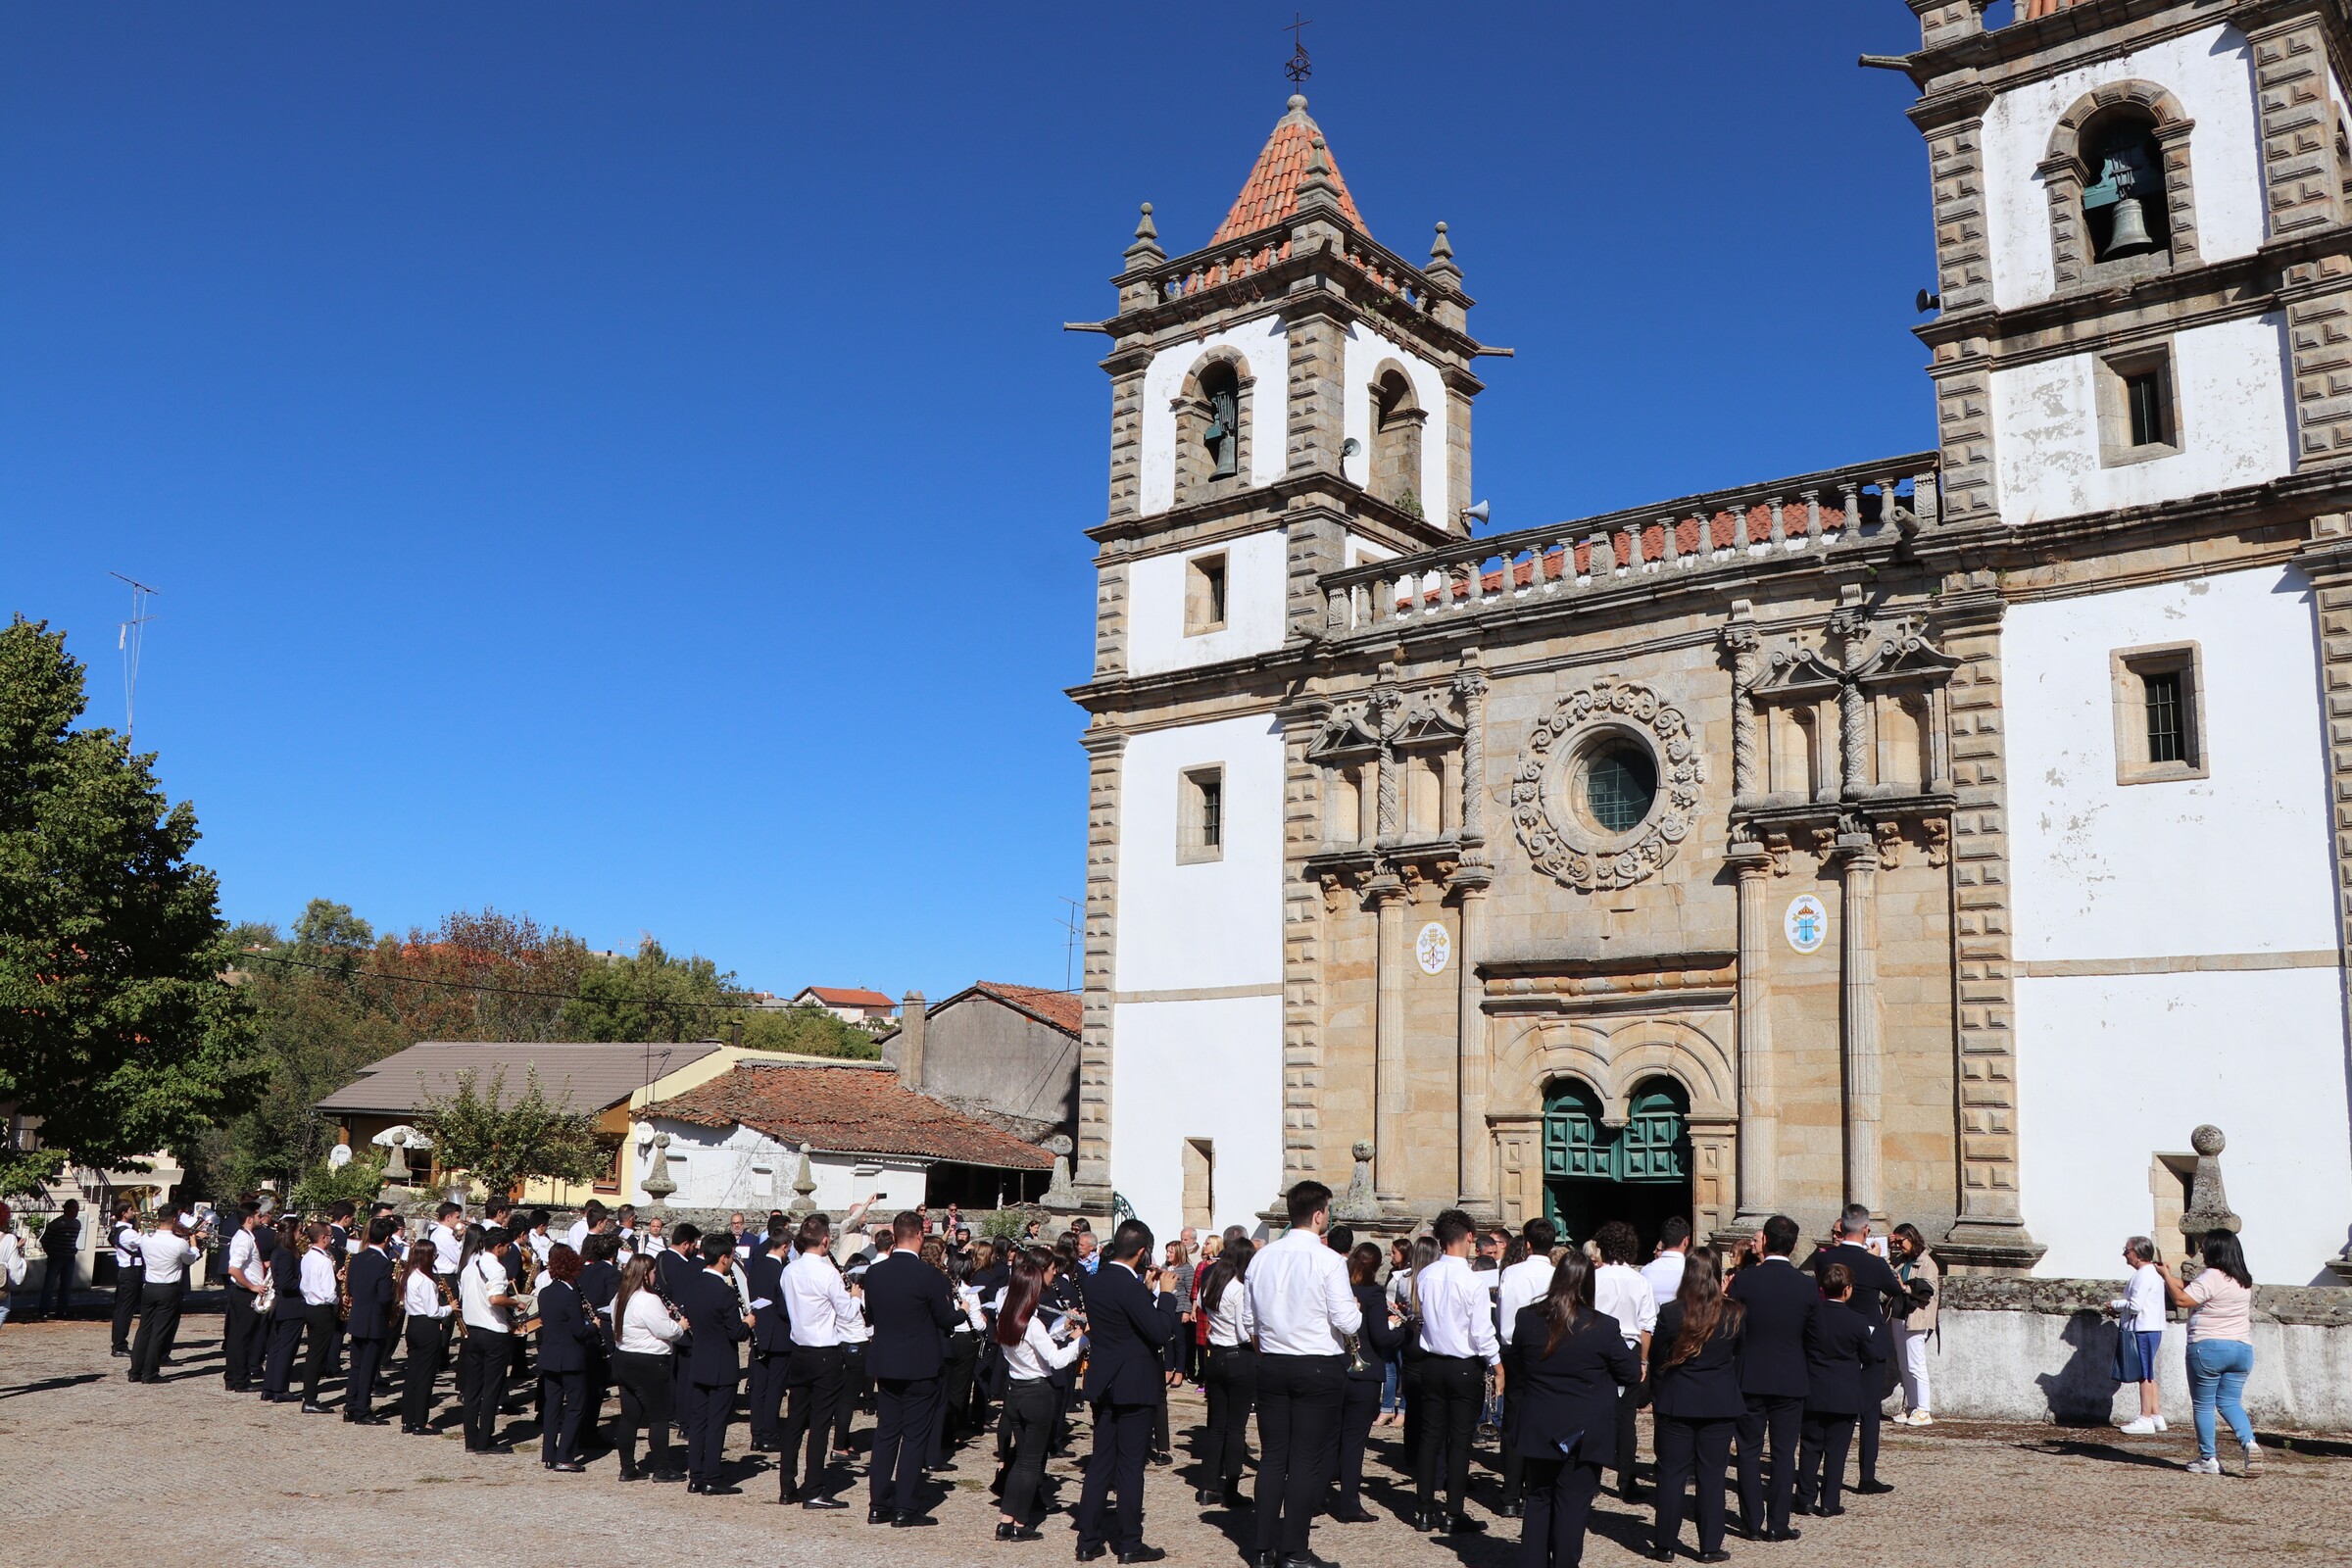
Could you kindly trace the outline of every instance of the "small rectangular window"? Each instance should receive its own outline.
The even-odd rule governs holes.
[[[2198,643],[2185,643],[2119,650],[2111,654],[2117,783],[2127,785],[2202,779],[2210,774],[2202,696],[2201,653]]]
[[[2158,460],[2182,451],[2180,412],[2170,346],[2158,345],[2099,357],[2096,366],[2100,459],[2102,466],[2112,466]]]
[[[2159,373],[2152,369],[2124,376],[2130,422],[2131,439],[2133,447],[2168,442]]]
[[[1189,769],[1180,776],[1178,814],[1178,859],[1181,864],[1222,858],[1223,821],[1222,767],[1215,766]]]
[[[1191,559],[1187,564],[1185,598],[1185,635],[1193,636],[1223,629],[1227,621],[1227,556],[1222,552]]]

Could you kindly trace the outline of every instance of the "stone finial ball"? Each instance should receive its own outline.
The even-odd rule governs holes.
[[[1291,112],[1303,112],[1307,107],[1307,100],[1303,94],[1295,93],[1288,98],[1287,107]]]
[[[1071,1141],[1066,1135],[1056,1134],[1046,1141],[1043,1146],[1049,1152],[1059,1155],[1068,1155],[1073,1148]]]
[[[2197,1127],[2192,1133],[2191,1140],[2192,1148],[2199,1155],[2209,1157],[2219,1155],[2226,1148],[2226,1139],[2222,1129],[2210,1124],[2205,1124]]]
[[[1352,1155],[1357,1160],[1368,1160],[1375,1156],[1375,1145],[1370,1140],[1356,1140],[1352,1146]]]

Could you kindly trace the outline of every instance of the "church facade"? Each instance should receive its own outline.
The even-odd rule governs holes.
[[[1123,1200],[1160,1231],[1249,1221],[1302,1176],[1343,1188],[1368,1155],[1374,1206],[1395,1225],[1456,1203],[1496,1221],[1694,1218],[1703,1233],[1788,1211],[1816,1235],[1848,1200],[1916,1225],[1961,1270],[2106,1276],[2126,1236],[2178,1237],[2196,1127],[2221,1128],[2229,1196],[2263,1282],[2307,1284],[2345,1247],[2352,1202],[2344,916],[2352,887],[2352,237],[2345,13],[2319,0],[2038,0],[1997,30],[1969,0],[1913,0],[1922,46],[1904,58],[1929,152],[1940,295],[1926,326],[1937,418],[1919,451],[1541,528],[1480,533],[1470,473],[1481,345],[1444,223],[1420,264],[1374,241],[1303,99],[1294,97],[1210,243],[1171,258],[1146,207],[1110,316],[1111,453],[1092,679],[1071,693],[1090,716],[1085,985],[1075,1182],[1093,1206]]]

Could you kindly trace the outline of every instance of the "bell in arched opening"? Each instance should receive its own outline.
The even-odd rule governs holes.
[[[2142,121],[2119,122],[2097,139],[2091,165],[2098,177],[2083,193],[2083,208],[2096,260],[2109,261],[2155,252],[2169,245],[2160,154],[2151,127]]]

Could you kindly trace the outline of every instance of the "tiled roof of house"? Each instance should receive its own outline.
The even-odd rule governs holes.
[[[1082,1029],[1082,998],[1077,994],[1028,986],[984,981],[976,984],[974,990],[1004,1002],[1070,1036],[1077,1037]]]
[[[1265,228],[1290,217],[1297,209],[1299,188],[1307,175],[1313,143],[1320,135],[1319,127],[1307,114],[1305,97],[1294,94],[1286,114],[1279,120],[1228,215],[1210,241],[1212,247]],[[1326,143],[1325,159],[1346,223],[1370,237]]]
[[[673,1044],[422,1042],[370,1064],[356,1080],[318,1102],[317,1108],[325,1113],[408,1113],[424,1109],[432,1099],[453,1093],[459,1073],[472,1069],[483,1091],[502,1069],[507,1103],[520,1095],[534,1067],[548,1101],[590,1115],[627,1099],[634,1092],[721,1049],[716,1041]]]
[[[802,994],[815,997],[820,1002],[830,1006],[889,1007],[894,1005],[893,999],[874,991],[857,988],[834,988],[811,986],[806,988]]]
[[[726,1073],[651,1107],[644,1113],[710,1127],[748,1126],[783,1144],[840,1152],[903,1155],[1000,1168],[1039,1170],[1051,1167],[1053,1155],[1004,1131],[905,1087],[887,1067],[742,1062]]]

